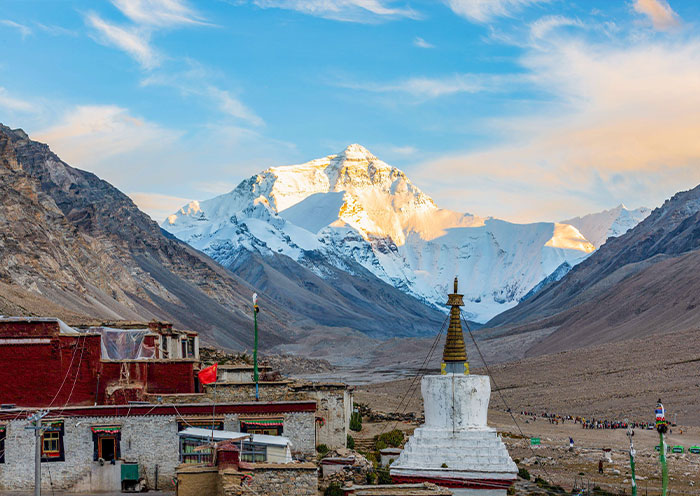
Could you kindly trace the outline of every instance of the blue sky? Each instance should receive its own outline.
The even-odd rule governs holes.
[[[95,172],[124,191],[158,221],[190,199],[205,199],[230,190],[241,180],[270,166],[298,163],[340,151],[349,143],[360,142],[383,160],[402,169],[442,207],[517,221],[556,220],[617,206],[656,206],[673,193],[700,184],[700,35],[696,34],[700,2],[674,0],[577,1],[539,0],[248,0],[114,0],[110,1],[0,0],[0,123],[25,129],[32,137],[48,143],[69,164]]]

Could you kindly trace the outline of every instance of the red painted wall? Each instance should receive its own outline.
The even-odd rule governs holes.
[[[101,360],[101,337],[97,335],[59,335],[57,323],[36,323],[14,323],[0,326],[0,403],[12,403],[26,407],[67,406],[77,406],[99,404],[125,404],[129,401],[142,400],[146,392],[159,394],[194,393],[194,362],[146,361],[109,362]],[[22,343],[13,345],[12,338],[26,339],[30,337],[46,341],[39,344]],[[122,364],[128,371],[128,383],[122,380]],[[115,390],[118,385],[125,386]]]
[[[0,343],[0,382],[3,386],[0,390],[0,403],[12,403],[29,406],[46,406],[81,405],[94,404],[96,396],[96,380],[100,355],[100,336],[54,336],[45,344],[7,344],[10,340]]]

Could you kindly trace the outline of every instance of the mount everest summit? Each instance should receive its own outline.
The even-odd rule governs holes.
[[[270,168],[241,182],[233,191],[205,201],[193,201],[168,217],[161,225],[164,229],[230,268],[240,267],[241,256],[286,257],[326,280],[336,277],[339,271],[352,275],[366,271],[403,292],[440,309],[456,273],[465,294],[465,312],[472,321],[483,322],[512,307],[535,286],[562,266],[574,266],[595,250],[605,234],[598,235],[594,244],[588,241],[579,228],[567,223],[547,223],[518,224],[441,209],[400,170],[380,160],[362,146],[353,143],[340,153],[297,165]],[[621,207],[616,215],[578,219],[581,228],[608,233],[619,217],[629,211]]]

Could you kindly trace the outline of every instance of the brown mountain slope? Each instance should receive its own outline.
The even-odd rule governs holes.
[[[546,287],[532,298],[493,319],[486,327],[502,331],[517,332],[554,329],[554,333],[528,351],[530,355],[562,350],[633,337],[649,336],[658,332],[683,330],[696,326],[700,320],[700,298],[696,296],[700,291],[700,273],[697,269],[700,258],[700,186],[692,190],[679,193],[659,207],[645,220],[623,236],[611,239],[585,261],[577,266],[562,279]]]
[[[9,310],[21,309],[24,314],[44,314],[63,308],[65,313],[111,319],[148,320],[154,318],[171,320],[181,327],[198,329],[207,339],[232,348],[251,347],[250,298],[254,288],[191,247],[167,235],[125,195],[93,174],[72,168],[63,162],[45,145],[31,141],[23,131],[0,126],[0,281],[37,296],[36,301],[15,296],[4,289],[2,295]],[[284,342],[290,315],[269,305],[266,317],[269,324],[267,342],[269,346]],[[49,300],[57,308],[49,308],[41,302]]]

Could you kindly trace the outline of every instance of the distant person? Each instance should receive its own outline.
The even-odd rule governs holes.
[[[598,469],[599,474],[603,474],[604,473],[603,468],[603,459],[599,460]]]
[[[572,437],[571,438],[570,436],[569,441],[570,450],[573,450],[574,446],[574,441]]]

